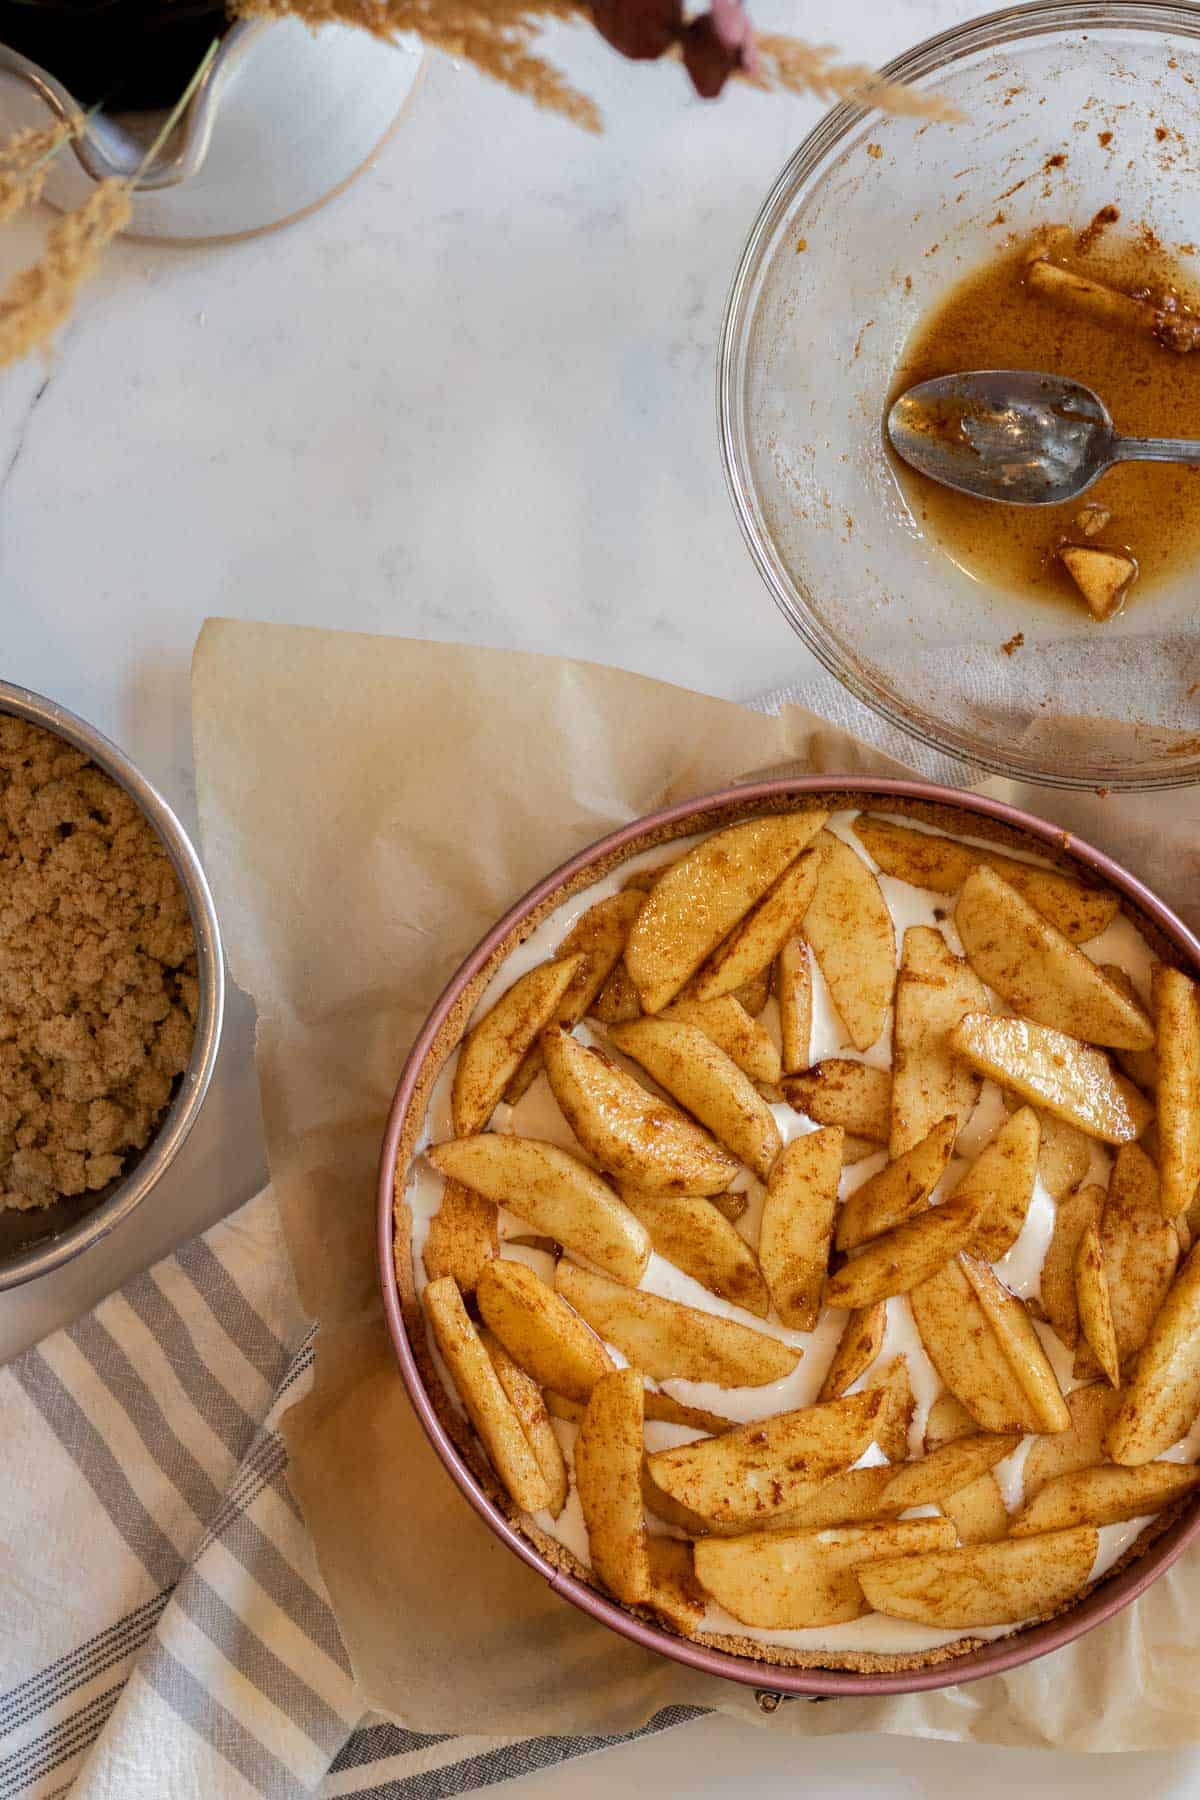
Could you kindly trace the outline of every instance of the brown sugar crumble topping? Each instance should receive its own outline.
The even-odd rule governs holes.
[[[190,1057],[199,995],[194,936],[184,893],[154,828],[129,795],[82,753],[55,735],[12,716],[0,715],[0,1208],[32,1209],[105,1186],[119,1174],[129,1153],[145,1145]]]

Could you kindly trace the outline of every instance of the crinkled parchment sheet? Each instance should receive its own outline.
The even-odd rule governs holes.
[[[386,1113],[406,1049],[446,979],[496,916],[549,869],[600,835],[655,808],[753,773],[905,773],[892,761],[794,706],[773,717],[612,669],[527,655],[295,628],[209,621],[194,658],[194,722],[203,841],[234,978],[258,1003],[258,1064],[270,1162],[303,1301],[320,1323],[314,1389],[286,1420],[292,1474],[357,1676],[371,1705],[419,1731],[497,1734],[626,1732],[670,1703],[704,1705],[797,1735],[871,1730],[993,1743],[1103,1751],[1178,1747],[1200,1741],[1200,1555],[1193,1549],[1129,1611],[1048,1660],[956,1689],[907,1697],[790,1704],[765,1717],[750,1689],[701,1675],[634,1647],[551,1594],[475,1517],[436,1460],[408,1404],[383,1322],[374,1255],[375,1166]],[[1136,800],[1136,868],[1169,895],[1194,891],[1197,799],[1193,793]],[[1122,851],[1117,802],[1039,796],[1040,809]]]

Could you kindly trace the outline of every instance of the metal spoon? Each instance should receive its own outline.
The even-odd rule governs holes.
[[[1084,385],[1055,375],[1030,371],[990,370],[958,373],[923,382],[906,391],[893,403],[887,418],[887,436],[898,455],[922,473],[950,487],[983,499],[1021,505],[1049,505],[1072,500],[1093,484],[1113,463],[1125,460],[1166,461],[1200,466],[1200,440],[1120,437],[1116,432],[1101,398]]]

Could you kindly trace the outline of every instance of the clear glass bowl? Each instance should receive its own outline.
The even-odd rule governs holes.
[[[924,540],[903,500],[882,445],[882,410],[897,359],[913,326],[950,285],[1014,235],[1062,220],[1082,228],[1104,204],[1117,203],[1126,227],[1149,226],[1165,246],[1200,259],[1200,7],[1128,0],[1118,4],[1033,4],[996,13],[932,38],[889,66],[887,76],[943,96],[965,115],[958,124],[929,123],[842,104],[826,117],[783,169],[753,228],[734,281],[723,326],[719,363],[719,426],[727,479],[743,534],[778,606],[818,658],[856,697],[926,744],[999,773],[1065,787],[1161,788],[1200,781],[1200,629],[1194,577],[1184,573],[1106,624],[981,585]]]

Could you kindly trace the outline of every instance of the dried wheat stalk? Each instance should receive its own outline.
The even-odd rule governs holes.
[[[77,123],[66,122],[42,129],[29,128],[16,132],[0,149],[0,223],[7,222],[40,197],[52,159],[77,129]]]
[[[91,273],[102,249],[127,225],[131,211],[128,184],[112,179],[99,183],[79,209],[56,220],[47,237],[43,255],[37,263],[17,274],[0,294],[0,366],[5,366],[46,345],[70,315],[78,290]]]
[[[334,21],[366,30],[386,40],[408,33],[453,57],[470,62],[488,76],[588,130],[600,131],[600,112],[591,100],[575,90],[555,67],[534,52],[532,44],[545,23],[586,17],[585,9],[574,0],[231,0],[231,11],[238,16],[297,16],[313,27]]]
[[[905,85],[887,82],[868,65],[836,62],[837,50],[830,46],[812,46],[785,36],[757,35],[761,79],[766,86],[812,96],[824,101],[850,99],[888,113],[951,122],[962,118],[961,112],[939,97]]]
[[[71,313],[79,288],[90,277],[101,251],[128,225],[132,210],[131,196],[141,177],[170,136],[190,100],[210,69],[220,45],[214,38],[133,174],[127,178],[111,178],[97,184],[80,207],[59,217],[48,233],[42,256],[36,263],[14,276],[0,295],[0,368],[47,345]],[[0,149],[0,174],[7,168],[27,184],[84,125],[78,114],[64,125],[43,134],[36,150],[31,147],[30,134],[19,133]]]

